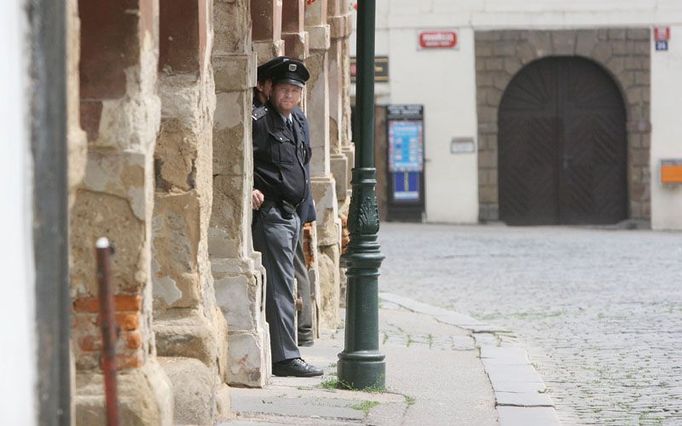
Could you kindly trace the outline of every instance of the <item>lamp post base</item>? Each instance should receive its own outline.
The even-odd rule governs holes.
[[[337,370],[340,386],[352,389],[366,389],[371,388],[379,390],[385,388],[385,364],[384,355],[378,352],[359,352],[347,354],[343,352],[339,354],[339,360],[337,366]]]

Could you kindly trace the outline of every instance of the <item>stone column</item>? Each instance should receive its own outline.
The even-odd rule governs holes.
[[[304,0],[282,0],[282,38],[285,43],[285,54],[290,57],[296,58],[303,61],[308,57],[309,53],[308,44],[308,34],[304,27],[304,20],[305,4]]]
[[[71,290],[73,297],[73,326],[74,354],[77,368],[75,405],[77,424],[101,424],[104,412],[103,383],[100,367],[101,340],[97,313],[99,308],[94,250],[96,238],[107,236],[116,249],[112,264],[112,280],[115,290],[116,319],[121,331],[116,345],[118,366],[120,371],[118,383],[121,423],[128,425],[171,424],[173,420],[173,402],[171,384],[157,361],[154,336],[151,326],[152,313],[151,258],[151,228],[153,201],[153,154],[160,117],[160,101],[157,95],[158,3],[154,0],[133,0],[125,2],[98,2],[81,0],[78,7],[81,22],[80,107],[81,123],[87,134],[88,144],[85,177],[77,192],[70,220],[72,242]]]
[[[284,42],[282,39],[282,0],[251,0],[251,10],[252,28],[253,48],[257,55],[259,64],[263,63],[273,57],[284,55]]]
[[[350,182],[354,159],[354,154],[350,131],[350,57],[349,40],[352,33],[352,23],[349,0],[328,0],[328,19],[331,30],[331,44],[329,53],[330,91],[330,122],[331,170],[336,183],[336,192],[339,205],[339,215],[342,227],[342,254],[349,240],[348,219],[351,189]],[[346,283],[345,272],[341,267],[340,274],[340,301],[342,306],[345,302],[345,287]]]
[[[355,157],[355,152],[352,135],[351,108],[351,101],[350,90],[351,86],[350,65],[350,58],[351,54],[350,39],[353,31],[349,0],[339,0],[341,16],[345,16],[342,20],[333,20],[339,24],[332,33],[339,36],[342,40],[340,48],[341,66],[341,122],[339,126],[341,141],[341,152],[345,154],[347,159],[347,177],[346,186],[350,189],[351,172],[354,167]],[[346,195],[346,200],[350,201],[350,196]]]
[[[67,115],[68,160],[69,168],[68,180],[69,184],[69,208],[73,207],[77,190],[84,177],[87,158],[87,137],[80,124],[80,92],[79,77],[80,41],[80,21],[78,15],[78,5],[77,0],[68,0],[66,4],[67,9]]]
[[[252,90],[256,83],[256,56],[252,50],[249,0],[215,0],[214,7],[215,40],[211,59],[215,75],[216,105],[213,132],[213,206],[209,229],[209,250],[218,303],[228,323],[228,366],[227,379],[229,384],[257,387],[263,386],[269,377],[271,367],[269,341],[264,309],[264,270],[261,265],[260,254],[253,251],[251,236],[251,196],[253,173],[251,130]]]
[[[331,172],[330,160],[329,71],[328,54],[330,46],[330,28],[327,22],[327,0],[316,0],[305,7],[305,28],[309,35],[309,55],[305,62],[312,76],[306,86],[307,115],[310,126],[311,142],[313,153],[311,164],[311,177],[312,189],[317,211],[317,241],[321,299],[321,320],[324,325],[333,328],[338,324],[339,292],[340,281],[339,268],[341,223],[338,214],[338,205],[334,178]]]
[[[159,92],[161,97],[161,124],[154,155],[155,175],[155,203],[153,219],[152,262],[154,305],[154,327],[157,350],[161,363],[174,386],[176,422],[184,424],[214,424],[217,417],[225,417],[229,411],[229,397],[225,381],[227,358],[227,323],[216,303],[208,252],[208,230],[213,195],[212,148],[213,115],[215,107],[215,92],[210,55],[213,38],[213,24],[210,20],[212,0],[160,0]]]

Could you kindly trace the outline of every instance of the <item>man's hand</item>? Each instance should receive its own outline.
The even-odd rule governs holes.
[[[257,210],[260,208],[264,201],[264,194],[260,191],[256,189],[255,188],[252,192],[252,205],[253,209]]]

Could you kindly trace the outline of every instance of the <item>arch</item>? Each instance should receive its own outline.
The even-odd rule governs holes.
[[[512,79],[503,94],[498,112],[498,176],[500,219],[509,224],[518,225],[574,224],[600,224],[615,223],[627,218],[627,140],[625,104],[619,88],[609,74],[595,62],[576,56],[554,56],[533,61],[521,69]]]
[[[649,163],[651,139],[650,108],[651,51],[650,46],[651,31],[647,28],[614,28],[608,29],[475,31],[476,80],[478,131],[478,174],[479,220],[483,222],[499,220],[498,151],[498,111],[504,91],[517,73],[525,66],[539,59],[558,56],[570,58],[583,58],[599,66],[612,79],[624,102],[626,114],[628,219],[650,221],[650,186],[651,172]]]

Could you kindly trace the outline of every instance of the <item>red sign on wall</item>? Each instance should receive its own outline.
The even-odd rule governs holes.
[[[440,30],[434,31],[431,30],[427,31],[420,31],[418,39],[419,47],[422,49],[453,49],[458,47],[458,35],[456,31],[452,30]]]
[[[670,27],[655,27],[654,30],[654,40],[657,41],[669,41],[670,39]]]

